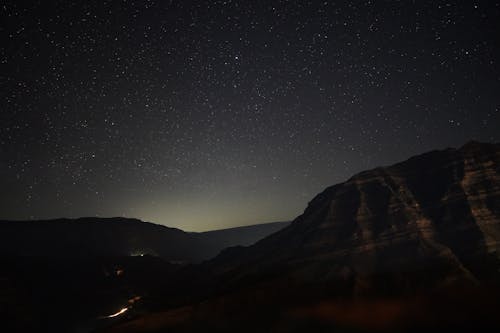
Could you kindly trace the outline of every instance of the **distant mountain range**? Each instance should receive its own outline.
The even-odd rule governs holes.
[[[136,219],[118,218],[80,218],[78,219],[63,219],[32,221],[0,221],[0,256],[31,256],[60,257],[112,257],[150,255],[160,257],[170,262],[181,263],[199,262],[213,257],[226,247],[240,245],[247,246],[286,226],[290,222],[278,222],[204,232],[199,233],[187,232],[178,229],[141,221]]]

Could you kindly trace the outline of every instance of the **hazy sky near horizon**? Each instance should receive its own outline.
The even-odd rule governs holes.
[[[325,187],[344,180],[362,170],[396,162],[428,150],[462,146],[468,140],[500,141],[500,4],[495,2],[445,1],[25,1],[6,0],[0,9],[1,62],[0,163],[0,219],[30,219],[89,216],[127,216],[195,231],[291,219],[302,212],[310,200]]]

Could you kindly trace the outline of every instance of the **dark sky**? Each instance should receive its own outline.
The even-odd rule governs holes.
[[[29,3],[15,0],[2,2],[0,22],[1,45],[0,182],[0,219],[17,219],[89,216],[129,216],[190,230],[202,230],[289,219],[299,215],[313,196],[327,186],[337,183],[364,169],[390,164],[428,150],[461,145],[469,140],[500,141],[500,4],[493,1],[184,1],[41,1]]]

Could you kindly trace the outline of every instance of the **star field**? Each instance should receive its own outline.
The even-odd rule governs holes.
[[[416,1],[171,1],[53,1],[33,2],[5,1],[0,9],[1,61],[0,166],[0,219],[18,219],[89,216],[129,216],[190,230],[202,230],[289,219],[301,213],[310,199],[321,190],[362,170],[393,163],[424,151],[462,145],[468,140],[500,141],[500,4],[494,2]]]

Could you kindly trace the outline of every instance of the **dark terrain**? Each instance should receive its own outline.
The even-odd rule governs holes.
[[[120,218],[92,218],[46,220],[38,221],[0,221],[0,253],[4,256],[23,256],[72,258],[77,257],[113,257],[151,255],[176,263],[189,263],[198,262],[209,259],[215,256],[225,247],[240,245],[247,246],[284,227],[291,222],[278,222],[204,232],[186,232],[178,229],[141,221],[136,219]]]
[[[469,327],[477,329],[500,325],[498,314],[500,307],[500,262],[499,258],[500,224],[500,145],[471,142],[461,148],[429,152],[392,166],[363,172],[343,183],[329,187],[312,200],[302,215],[296,218],[291,225],[248,247],[229,248],[215,258],[200,265],[184,269],[150,299],[150,313],[114,326],[110,332],[189,332],[208,331],[219,332],[246,331],[300,332],[307,331],[392,331],[455,330]]]
[[[118,218],[82,218],[73,220],[65,219],[38,221],[0,221],[0,316],[4,327],[12,331],[89,332],[102,325],[106,326],[114,319],[98,318],[112,314],[125,306],[134,305],[133,313],[142,313],[142,298],[153,290],[161,289],[165,279],[186,265],[208,259],[216,255],[226,246],[249,245],[289,224],[289,222],[279,222],[206,232],[193,233],[132,219]]]
[[[250,246],[238,246],[225,249],[216,257],[198,264],[177,264],[186,261],[198,262],[203,258],[187,249],[183,257],[171,246],[191,242],[194,235],[172,230],[168,246],[157,239],[161,233],[172,229],[155,229],[139,247],[148,256],[130,257],[128,251],[137,247],[110,242],[109,250],[128,249],[123,253],[117,251],[121,259],[109,261],[89,253],[75,257],[58,255],[87,248],[88,244],[69,239],[63,246],[50,242],[45,250],[42,243],[40,250],[59,257],[48,266],[37,255],[17,261],[9,252],[2,266],[8,274],[2,275],[2,301],[2,306],[14,323],[22,323],[27,330],[36,327],[41,321],[54,332],[62,327],[84,332],[94,330],[101,332],[313,332],[408,331],[500,328],[500,162],[500,145],[471,142],[461,148],[430,152],[389,167],[379,168],[357,174],[345,182],[327,188],[310,201],[304,213],[286,227]],[[214,247],[203,237],[212,237],[216,244],[222,244],[236,230],[205,234],[200,238],[208,248]],[[103,314],[111,314],[126,306],[126,313],[109,319],[94,319]],[[114,239],[122,232],[119,227],[109,229],[109,239]],[[52,310],[63,309],[67,301],[72,307],[63,312],[68,318]],[[16,238],[2,231],[2,237],[15,243]],[[134,231],[128,230],[128,236],[117,239],[133,239]],[[104,271],[107,279],[96,277]],[[76,318],[95,318],[79,322]],[[35,240],[37,233],[32,233],[29,239]],[[45,312],[36,317],[38,308]],[[55,292],[61,287],[67,293]],[[40,302],[24,302],[32,298]],[[81,303],[69,302],[81,298]]]

